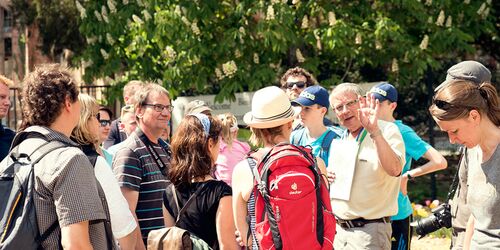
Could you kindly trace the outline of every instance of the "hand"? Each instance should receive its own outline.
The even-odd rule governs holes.
[[[335,172],[334,174],[333,170],[327,170],[328,183],[331,184],[335,181],[336,177]]]
[[[242,238],[241,237],[240,233],[237,229],[235,232],[236,240],[239,246],[243,247],[245,246]]]
[[[403,195],[407,195],[407,190],[408,176],[405,174],[403,174],[401,178],[400,189]]]
[[[358,96],[360,107],[358,111],[358,116],[362,126],[367,130],[369,134],[375,133],[379,130],[378,126],[378,122],[379,108],[380,104],[378,100],[374,98],[374,97],[370,92],[365,99],[364,97]]]

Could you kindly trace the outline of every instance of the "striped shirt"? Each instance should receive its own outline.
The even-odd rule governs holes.
[[[167,168],[170,166],[170,153],[168,148],[164,148],[158,144],[150,142],[146,135],[138,127],[123,143],[123,147],[116,153],[113,159],[113,170],[118,180],[120,186],[139,192],[139,196],[137,206],[135,211],[139,224],[144,242],[146,243],[149,231],[162,228],[164,227],[164,223],[162,209],[162,196],[166,186],[168,169],[162,170],[149,151],[145,142],[151,145],[153,149]]]
[[[51,233],[41,245],[43,249],[59,249],[61,233],[60,228],[85,221],[90,221],[89,228],[90,241],[94,249],[108,249],[104,223],[91,223],[97,220],[109,219],[109,215],[103,206],[98,190],[93,167],[78,145],[73,142],[65,135],[46,127],[33,126],[24,130],[38,132],[44,135],[46,139],[36,138],[29,138],[22,142],[19,147],[20,152],[31,152],[47,141],[61,141],[69,147],[58,148],[45,155],[34,167],[35,179],[35,188],[34,199],[38,225],[40,234],[42,234],[55,222],[59,222],[59,227]]]

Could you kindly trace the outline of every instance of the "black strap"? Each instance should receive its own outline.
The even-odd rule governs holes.
[[[153,145],[149,139],[147,138],[142,139],[142,140],[145,145],[147,150],[148,150],[152,157],[155,161],[159,167],[163,175],[167,176],[167,164],[163,162],[160,156],[156,151],[153,146]],[[160,144],[161,147],[167,152],[168,152],[164,147]]]
[[[465,158],[465,162],[466,164],[468,163],[467,154],[467,148],[465,147],[461,147],[459,151],[461,156],[460,157],[458,164],[457,170],[449,190],[445,203],[448,203],[454,196],[456,192],[459,182],[459,173],[462,162]]]
[[[180,207],[176,191],[175,186],[172,182],[171,187],[171,188],[173,195],[173,196],[177,209],[178,213],[176,217],[176,223],[175,221],[176,226],[181,217],[181,215],[183,215],[189,206],[195,199],[197,196],[202,190],[206,183],[201,184],[201,185],[190,197],[181,209]]]

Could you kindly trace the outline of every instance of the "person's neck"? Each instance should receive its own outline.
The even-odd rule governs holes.
[[[349,131],[349,133],[350,137],[355,138],[359,135],[363,128],[361,125],[360,127],[352,131]]]
[[[480,125],[480,129],[482,132],[481,139],[479,145],[483,154],[483,162],[489,159],[496,149],[498,145],[499,143],[500,145],[500,127],[497,126],[487,119],[481,127]]]
[[[282,142],[288,143],[290,142],[289,137],[286,137],[282,135],[279,135],[274,138],[273,142],[265,142],[264,144],[264,148],[270,148],[280,143],[284,143]]]
[[[69,138],[74,128],[69,126],[68,127],[67,119],[60,117],[58,117],[52,124],[48,126],[51,129],[55,131],[59,132],[63,134]]]
[[[378,118],[381,120],[389,122],[395,122],[396,120],[393,116],[393,114],[388,114],[386,115],[382,115]]]
[[[321,122],[317,122],[313,125],[305,127],[307,131],[309,136],[310,137],[315,139],[319,137],[327,130],[326,125],[325,127],[322,121]]]
[[[139,124],[140,128],[142,131],[150,141],[156,144],[158,143],[161,133],[156,133],[150,129],[146,127],[142,124]]]
[[[196,182],[203,182],[214,179],[212,176],[207,174],[208,175],[206,175],[202,177],[197,177],[193,178],[191,182],[193,183]]]

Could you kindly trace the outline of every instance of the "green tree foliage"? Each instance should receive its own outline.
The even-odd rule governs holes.
[[[100,77],[109,77],[121,83],[130,79],[159,80],[176,96],[182,93],[217,93],[217,100],[233,98],[235,92],[256,89],[276,83],[280,75],[289,67],[298,65],[309,70],[319,77],[323,86],[330,86],[343,81],[359,82],[386,79],[405,85],[421,82],[428,69],[436,70],[442,67],[441,63],[466,53],[475,52],[475,39],[495,29],[496,13],[491,7],[491,0],[484,1],[418,0],[354,1],[248,0],[106,0],[89,1],[77,0],[76,5],[80,12],[81,22],[80,30],[86,38],[87,46],[81,58],[85,61],[85,77],[87,81]]]
[[[11,0],[12,8],[15,18],[21,26],[25,26],[36,25],[39,30],[41,37],[41,48],[44,53],[53,59],[65,49],[68,49],[79,55],[83,50],[85,45],[83,37],[80,33],[78,28],[80,24],[79,14],[76,8],[74,0]]]

